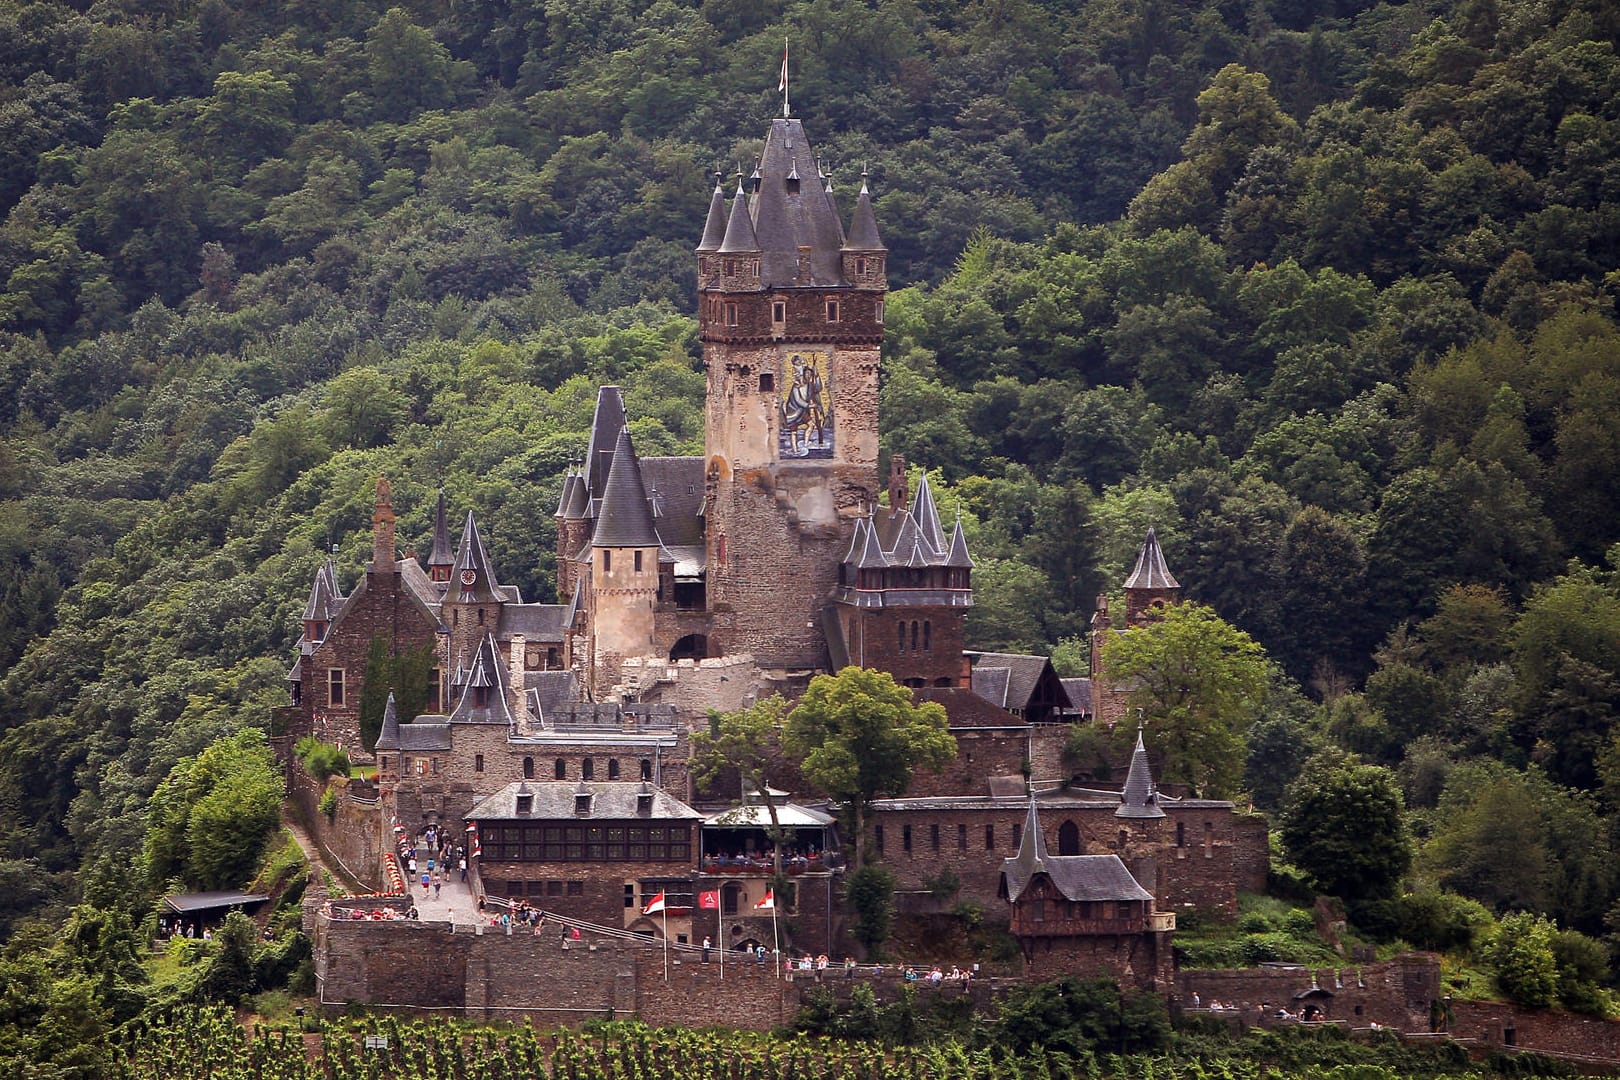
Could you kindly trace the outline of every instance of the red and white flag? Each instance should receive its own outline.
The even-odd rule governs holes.
[[[786,40],[784,43],[784,52],[780,75],[778,91],[783,92],[787,91],[788,69],[788,46]]]
[[[698,907],[701,909],[719,909],[719,890],[709,890],[707,891],[700,891],[698,895]]]
[[[774,895],[774,890],[768,890],[764,898],[759,901],[754,905],[755,909],[762,910],[774,910],[775,906]]]
[[[642,910],[643,915],[648,915],[666,910],[665,893],[661,890]]]

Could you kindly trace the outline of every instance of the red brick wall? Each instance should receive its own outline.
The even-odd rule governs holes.
[[[915,606],[874,609],[841,608],[840,615],[852,663],[890,673],[896,680],[921,679],[926,686],[933,687],[940,680],[947,680],[950,686],[962,685],[966,667],[963,657],[965,609],[942,606]],[[928,650],[916,649],[911,648],[909,627],[914,622],[928,625]],[[906,647],[901,650],[896,624],[906,626]]]

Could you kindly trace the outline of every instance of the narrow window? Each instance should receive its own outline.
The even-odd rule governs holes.
[[[604,549],[603,554],[603,569],[604,573],[611,572],[612,566],[612,551]]]
[[[936,823],[930,825],[930,836],[931,848],[935,853],[941,850],[940,834],[940,826]]]
[[[884,829],[882,825],[875,825],[873,831],[875,848],[878,853],[882,854],[884,850]]]
[[[1011,828],[1012,848],[1016,849],[1020,847],[1022,838],[1022,825],[1019,823],[1014,823]]]
[[[636,892],[634,883],[626,883],[624,886],[624,893],[623,904],[626,909],[636,906]]]
[[[486,613],[484,608],[481,607],[476,609],[477,624],[481,626],[485,624]]]
[[[968,843],[968,828],[966,824],[958,824],[957,847],[958,851],[966,851]]]
[[[633,552],[633,570],[638,573],[642,571],[643,565],[643,553],[639,548]]]
[[[1118,832],[1118,846],[1123,851],[1126,847],[1128,843],[1128,831],[1122,827]]]
[[[1207,858],[1213,858],[1213,853],[1214,829],[1212,821],[1206,821],[1204,824],[1204,856]]]
[[[430,758],[430,774],[436,776],[440,774],[440,759],[436,757]]]
[[[608,764],[608,780],[616,780],[620,779],[620,766],[617,759],[609,759]]]
[[[567,764],[565,758],[556,758],[554,764],[554,779],[559,780],[565,780],[567,777]]]
[[[590,780],[594,779],[594,761],[590,758],[585,758],[582,763],[582,779],[586,780]]]
[[[644,781],[652,781],[652,764],[650,759],[642,759],[640,763],[640,778]]]
[[[780,324],[785,323],[786,313],[786,307],[785,302],[779,301],[772,302],[772,319],[773,323]]]
[[[931,654],[931,621],[925,620],[923,623],[923,650],[925,654]]]
[[[914,653],[918,648],[918,639],[919,625],[916,620],[912,620],[910,626],[910,641],[911,649]]]
[[[725,321],[727,326],[734,327],[740,325],[739,310],[738,303],[732,302],[725,303]]]
[[[533,758],[527,756],[523,758],[522,765],[523,779],[528,780],[535,778],[535,766]]]
[[[866,275],[868,272],[868,261],[866,257],[862,256],[856,258],[856,271],[858,275]]]
[[[911,825],[907,824],[902,827],[902,850],[909,853],[912,849],[912,830]]]
[[[328,683],[329,695],[329,705],[335,707],[344,705],[344,669],[334,668],[329,670],[329,679]]]
[[[452,620],[453,626],[459,626],[459,608],[453,609],[452,616]]]
[[[906,625],[903,620],[897,623],[897,647],[899,652],[904,653],[906,644]]]
[[[885,303],[879,300],[875,305],[875,320],[878,324],[882,324],[884,320]]]
[[[483,754],[475,754],[475,772],[482,773],[485,767]]]
[[[834,299],[828,299],[826,302],[826,317],[828,322],[835,323],[840,321],[840,312],[839,301]]]
[[[992,823],[985,826],[985,850],[995,850],[995,827]]]
[[[1185,847],[1185,823],[1178,821],[1176,824],[1176,847]]]

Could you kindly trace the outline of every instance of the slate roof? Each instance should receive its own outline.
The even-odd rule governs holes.
[[[593,500],[599,499],[605,490],[614,449],[625,426],[626,418],[621,390],[618,386],[609,385],[600,387],[583,471],[586,481],[587,495]]]
[[[669,548],[696,546],[702,548],[705,543],[704,520],[702,516],[706,483],[704,458],[696,456],[678,457],[650,457],[640,459],[641,474],[647,498],[653,509],[654,523],[659,539]]]
[[[454,565],[451,587],[458,602],[468,603],[481,602],[501,602],[508,598],[498,584],[493,568],[480,534],[473,513],[469,511],[465,520],[463,534]],[[472,586],[466,585],[461,576],[471,570],[475,576]]]
[[[428,562],[429,567],[453,565],[454,561],[447,521],[447,507],[445,494],[442,488],[438,492],[434,523],[432,547]]]
[[[1088,715],[1092,712],[1091,681],[1090,677],[1078,677],[1074,678],[1064,678],[1060,680],[1073,705],[1073,711]]]
[[[1179,584],[1168,569],[1154,529],[1150,527],[1133,571],[1123,586],[1127,589],[1180,589]]]
[[[893,566],[915,568],[938,567],[971,568],[973,564],[959,520],[949,543],[945,539],[939,514],[925,469],[909,508],[880,509],[871,519],[859,519],[843,561],[846,566],[856,569],[873,569]]]
[[[592,547],[657,547],[660,542],[638,460],[635,454],[627,428],[620,428],[592,537]]]
[[[397,716],[397,708],[394,694],[390,691],[386,702],[384,715],[378,737],[374,747],[375,750],[398,750],[400,745],[400,727]]]
[[[453,749],[450,727],[440,716],[438,720],[429,720],[424,717],[412,722],[400,725],[400,745],[398,749],[403,753],[434,751],[448,751]]]
[[[1138,735],[1121,798],[1121,805],[1115,813],[1115,817],[1131,819],[1154,819],[1166,816],[1158,804],[1158,794],[1151,772],[1142,732],[1139,727]]]
[[[875,252],[887,251],[880,238],[871,201],[867,172],[863,169],[861,176],[861,187],[845,246],[845,250]]]
[[[967,651],[963,653],[972,661],[972,688],[993,702],[1013,710],[1022,710],[1027,708],[1044,674],[1051,666],[1048,656]]]
[[[493,635],[485,634],[462,674],[463,678],[457,684],[459,699],[448,719],[451,724],[512,724],[513,718],[508,707],[506,668]],[[484,705],[477,704],[479,689],[484,691]]]
[[[713,252],[718,250],[723,240],[726,228],[726,214],[725,197],[721,174],[716,172],[716,181],[702,237],[696,251],[700,253]]]
[[[761,254],[761,283],[766,287],[803,285],[814,287],[844,286],[841,252],[845,242],[844,231],[835,206],[822,182],[814,153],[799,119],[779,118],[773,120],[758,167],[759,181],[750,205],[755,242]],[[800,281],[798,274],[799,248],[810,247],[808,280]],[[742,250],[731,246],[730,228],[721,251]]]
[[[640,820],[697,821],[702,817],[699,812],[663,790],[643,781],[548,781],[528,780],[510,784],[479,802],[464,816],[464,820],[475,821],[568,819],[573,820]],[[533,798],[533,812],[520,816],[517,812],[517,798],[521,793]],[[590,813],[576,813],[576,795],[591,795]],[[652,796],[647,812],[641,812],[643,794]]]
[[[1154,898],[1136,880],[1117,855],[1092,855],[1054,856],[1047,853],[1034,796],[1031,792],[1028,802],[1028,810],[1018,853],[1003,862],[1003,880],[1008,900],[1015,902],[1037,874],[1045,874],[1064,897],[1074,901],[1122,900],[1151,902]]]
[[[515,635],[522,635],[527,641],[560,642],[573,621],[575,610],[573,604],[507,604],[501,609],[498,633],[501,640],[508,640]]]
[[[727,224],[719,252],[742,254],[757,253],[760,249],[748,203],[744,182],[739,175],[738,189],[733,199]]]
[[[578,679],[572,670],[525,672],[525,690],[529,708],[537,716],[543,716],[546,712],[567,704],[578,702],[579,698]]]
[[[341,605],[344,598],[338,588],[332,559],[328,558],[316,572],[302,618],[306,622],[313,621],[330,622]]]

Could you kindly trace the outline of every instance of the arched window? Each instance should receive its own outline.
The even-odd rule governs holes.
[[[533,758],[527,756],[523,758],[522,766],[523,778],[527,780],[535,778],[535,767]]]
[[[931,654],[931,621],[925,620],[923,623],[923,651],[928,654]]]
[[[567,766],[566,759],[562,758],[556,758],[554,764],[554,778],[557,780],[565,780],[567,777]]]
[[[652,781],[652,764],[650,759],[642,759],[640,763],[640,778],[644,781]]]
[[[620,779],[620,766],[617,759],[609,759],[608,764],[608,780],[616,780]]]
[[[897,647],[899,652],[903,654],[906,650],[906,625],[903,619],[897,623]]]
[[[919,625],[917,620],[912,620],[910,626],[910,647],[913,652],[917,651],[919,642]]]
[[[594,761],[590,758],[585,758],[582,763],[582,780],[590,780],[594,779]]]
[[[1060,827],[1058,834],[1059,854],[1065,856],[1076,856],[1082,854],[1080,833],[1076,823],[1071,820],[1065,820]]]
[[[1121,850],[1125,849],[1128,843],[1129,835],[1127,829],[1121,828],[1118,833],[1118,845]]]

